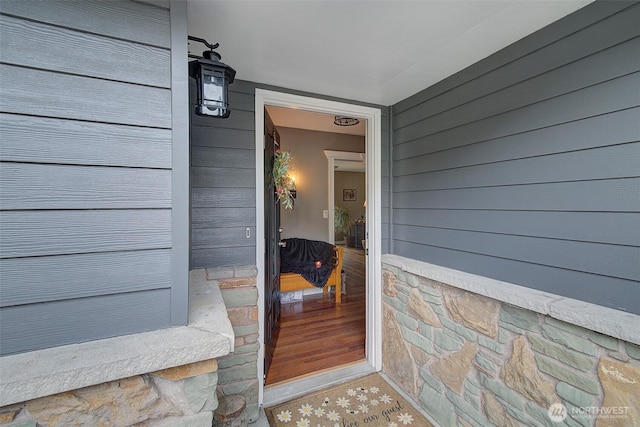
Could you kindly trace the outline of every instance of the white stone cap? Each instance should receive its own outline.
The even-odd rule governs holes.
[[[491,298],[495,300],[545,315],[575,325],[635,344],[640,345],[640,316],[635,314],[622,311],[518,285],[468,273],[396,255],[388,254],[382,256],[381,260],[383,264],[387,264],[407,272],[451,286]]]
[[[190,292],[189,325],[57,347],[0,357],[0,407],[58,393],[178,366],[225,356],[233,351],[235,338],[220,291],[215,281],[207,281],[204,269],[190,273]]]

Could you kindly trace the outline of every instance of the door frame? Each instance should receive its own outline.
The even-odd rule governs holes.
[[[257,365],[259,389],[259,404],[263,404],[264,348],[264,293],[262,287],[264,280],[264,255],[265,251],[264,232],[264,206],[262,181],[264,176],[264,108],[268,105],[320,113],[349,116],[366,120],[365,150],[366,156],[367,203],[366,218],[368,227],[366,274],[367,279],[366,328],[366,342],[365,351],[367,363],[376,371],[380,371],[382,367],[382,295],[381,272],[381,216],[382,212],[381,169],[382,140],[381,125],[381,110],[376,108],[256,88],[255,93],[256,201],[256,253],[258,304],[259,344]]]

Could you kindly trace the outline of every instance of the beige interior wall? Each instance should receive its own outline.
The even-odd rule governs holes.
[[[290,151],[294,156],[291,164],[296,181],[297,195],[293,211],[281,208],[282,239],[294,237],[325,241],[329,241],[328,228],[328,219],[323,218],[323,211],[328,209],[328,161],[323,150],[354,152],[365,152],[365,140],[363,136],[357,136],[279,127],[278,131],[280,135],[281,149]],[[358,193],[364,195],[364,190]]]

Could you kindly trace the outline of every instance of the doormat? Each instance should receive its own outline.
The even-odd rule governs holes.
[[[420,414],[378,374],[375,373],[343,384],[322,390],[294,400],[264,409],[271,427],[387,427],[401,427],[405,426],[420,427],[431,427],[432,425]]]

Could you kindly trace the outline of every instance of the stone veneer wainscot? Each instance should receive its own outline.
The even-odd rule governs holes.
[[[498,425],[502,426],[535,425],[559,425],[551,422],[547,409],[554,403],[562,403],[569,412],[564,424],[571,426],[640,426],[640,316],[614,310],[393,255],[384,255],[383,260],[383,371],[441,426]],[[616,408],[616,416],[593,416],[586,412],[601,408]]]

